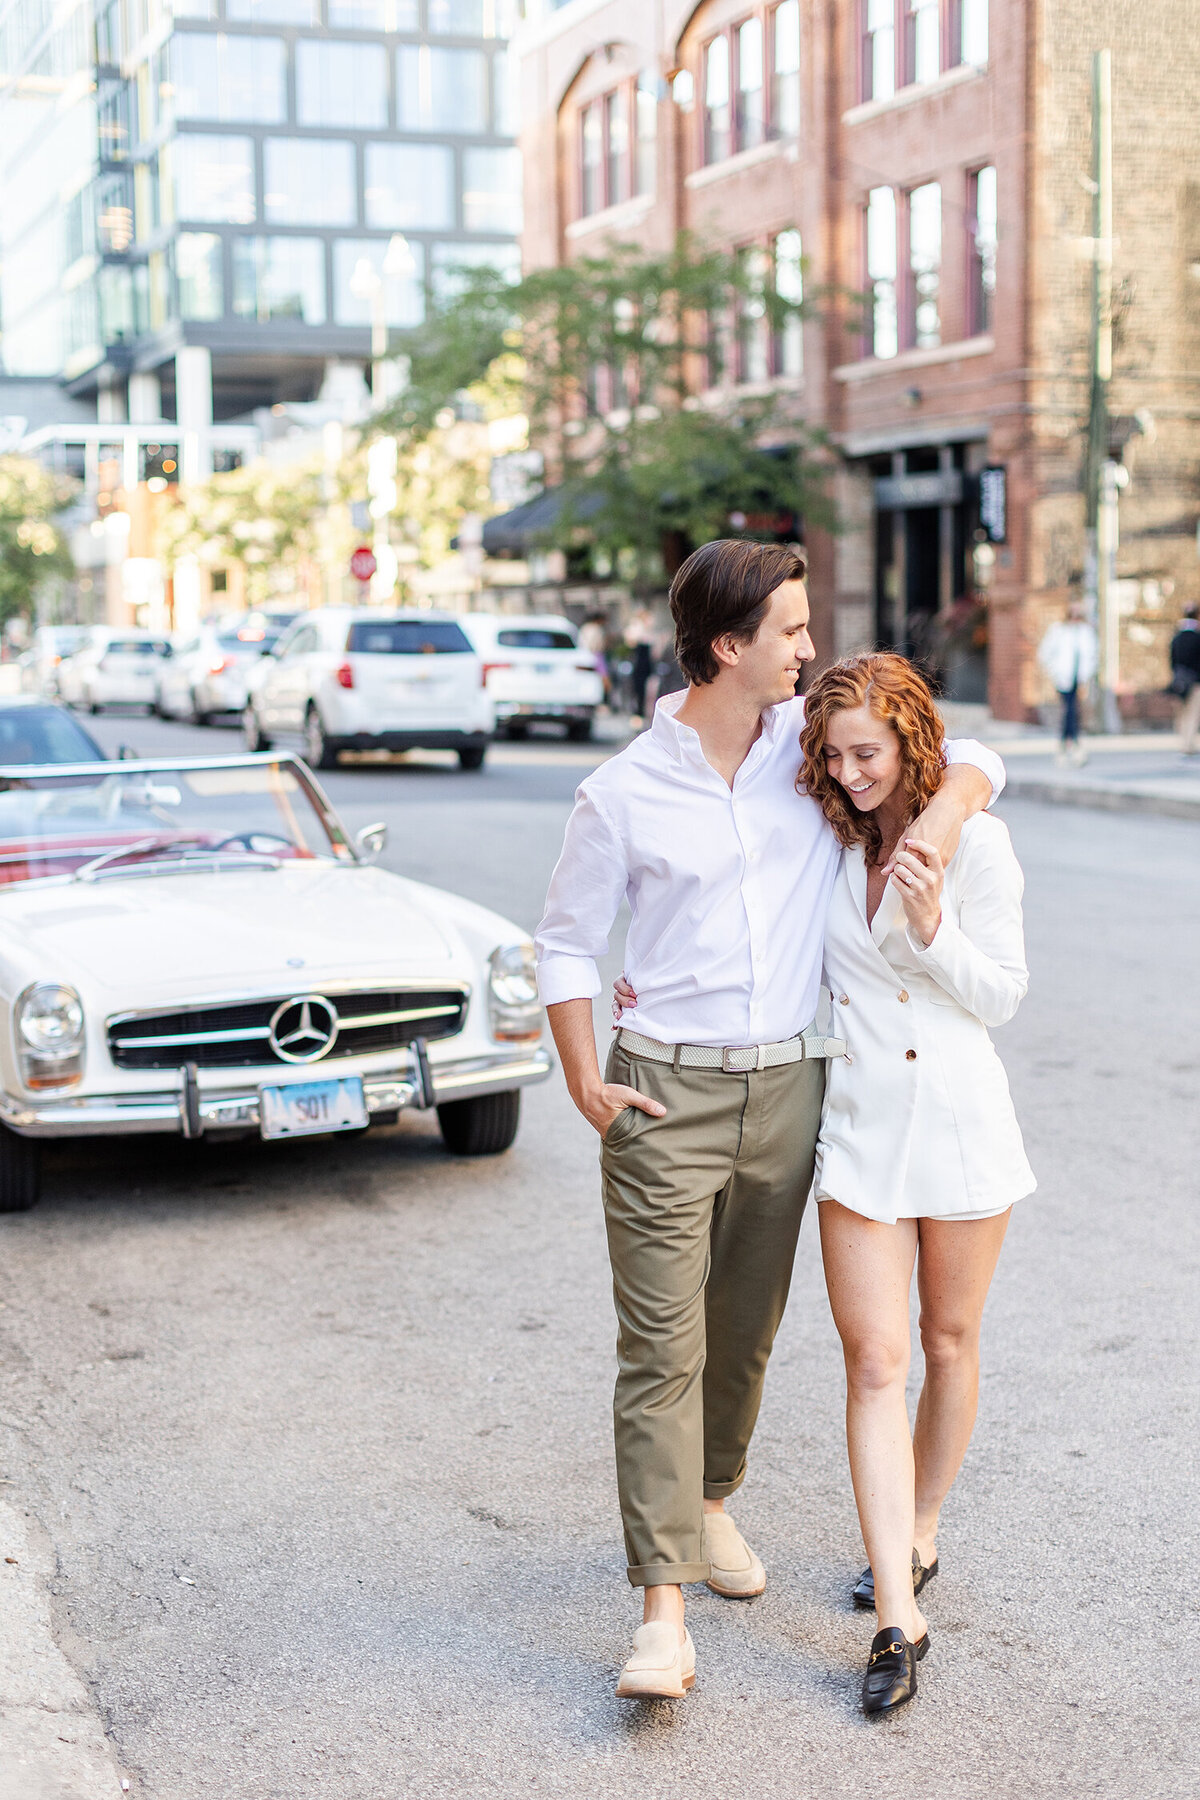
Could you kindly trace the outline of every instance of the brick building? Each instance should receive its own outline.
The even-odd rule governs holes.
[[[758,258],[766,280],[808,283],[810,292],[866,294],[862,309],[832,297],[802,329],[773,337],[750,317],[738,329],[737,380],[781,387],[804,418],[827,429],[837,452],[830,480],[843,523],[839,535],[809,533],[818,646],[826,656],[877,641],[936,658],[952,698],[990,701],[998,716],[1021,718],[1046,695],[1032,655],[1042,632],[1083,579],[1083,479],[1090,360],[1092,51],[1110,46],[1113,64],[1115,370],[1110,397],[1114,448],[1129,470],[1120,516],[1121,689],[1136,712],[1166,683],[1166,643],[1182,605],[1200,598],[1200,127],[1200,36],[1182,30],[1172,0],[702,0],[573,0],[529,17],[520,36],[527,268],[603,251],[606,240],[666,247],[681,228]]]

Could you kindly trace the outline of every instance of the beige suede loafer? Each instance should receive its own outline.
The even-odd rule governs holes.
[[[727,1598],[746,1599],[758,1596],[764,1591],[766,1583],[765,1571],[761,1562],[742,1537],[731,1517],[723,1513],[707,1513],[704,1517],[705,1544],[711,1570],[706,1584],[714,1593]]]
[[[622,1670],[616,1689],[617,1697],[656,1698],[681,1698],[695,1682],[695,1647],[687,1630],[680,1644],[676,1627],[668,1622],[653,1622],[642,1626],[635,1632],[633,1653]]]

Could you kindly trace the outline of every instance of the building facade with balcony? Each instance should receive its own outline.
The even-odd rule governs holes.
[[[988,701],[999,717],[1024,718],[1047,695],[1034,659],[1042,632],[1084,582],[1086,437],[1092,336],[1091,53],[1111,47],[1113,74],[1115,352],[1109,454],[1127,467],[1117,567],[1121,625],[1116,686],[1134,706],[1166,682],[1165,647],[1181,606],[1200,597],[1196,542],[1200,457],[1200,140],[1192,116],[1200,64],[1197,40],[1180,41],[1168,0],[1147,0],[1135,16],[1117,0],[704,0],[645,9],[633,0],[570,0],[529,16],[520,34],[527,265],[544,266],[624,240],[665,248],[680,229],[751,258],[762,279],[819,300],[804,328],[773,336],[752,308],[734,322],[733,383],[782,387],[799,415],[829,432],[839,533],[808,533],[819,650],[825,658],[865,644],[894,645],[934,663],[952,700]]]
[[[316,399],[332,372],[346,392],[391,331],[419,323],[430,291],[465,263],[516,264],[521,195],[507,0],[78,0],[0,0],[0,364],[15,382],[50,377],[95,406],[99,422],[173,420],[205,473],[208,425],[272,405]]]

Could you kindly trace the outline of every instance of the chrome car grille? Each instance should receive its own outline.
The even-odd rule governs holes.
[[[408,1045],[419,1037],[427,1041],[452,1036],[463,1030],[468,995],[460,988],[319,993],[312,992],[110,1019],[107,1044],[115,1067],[134,1070],[176,1068],[192,1063],[202,1068],[229,1068],[256,1065],[306,1066]]]

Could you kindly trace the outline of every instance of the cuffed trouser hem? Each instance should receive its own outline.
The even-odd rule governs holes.
[[[733,1480],[725,1483],[705,1481],[703,1485],[703,1498],[711,1500],[715,1500],[728,1498],[739,1490],[745,1479],[745,1472]]]
[[[704,1561],[695,1563],[636,1566],[629,1567],[627,1573],[630,1584],[634,1586],[679,1585],[706,1581],[710,1573],[710,1562]]]

